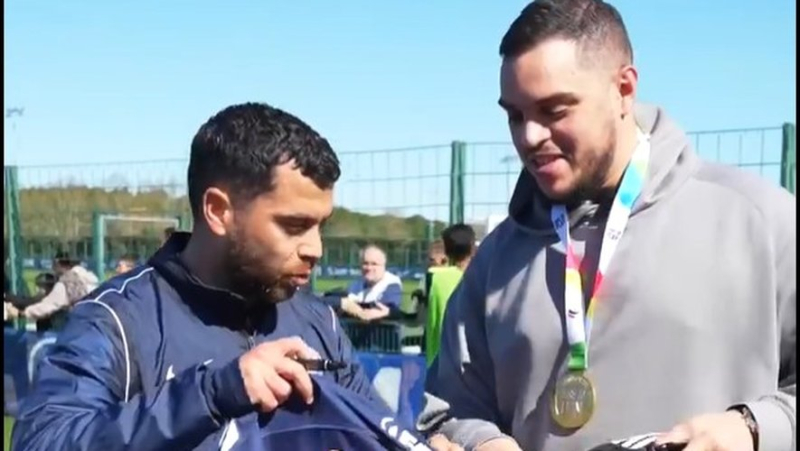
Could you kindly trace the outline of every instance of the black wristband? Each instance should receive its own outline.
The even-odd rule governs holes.
[[[728,410],[737,412],[741,415],[745,422],[750,432],[754,451],[759,451],[759,431],[757,422],[754,416],[749,408],[743,404],[731,406]]]

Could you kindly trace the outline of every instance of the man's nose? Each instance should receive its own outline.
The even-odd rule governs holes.
[[[528,120],[524,124],[521,131],[521,143],[525,148],[536,149],[551,138],[551,134],[550,129],[537,122],[532,120]]]
[[[299,248],[299,253],[301,258],[309,260],[317,261],[322,258],[323,246],[321,235],[319,232],[312,232],[306,238]]]

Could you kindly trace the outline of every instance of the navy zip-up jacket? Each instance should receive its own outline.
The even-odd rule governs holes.
[[[190,274],[177,256],[188,240],[188,234],[176,234],[145,266],[107,281],[72,309],[69,320],[52,349],[38,367],[32,392],[22,403],[12,436],[12,449],[30,451],[55,449],[86,450],[154,450],[215,449],[236,450],[271,428],[265,418],[278,417],[257,414],[248,400],[238,366],[238,357],[259,343],[297,335],[324,358],[354,362],[353,349],[330,308],[309,294],[297,293],[292,299],[275,305],[266,305],[260,314],[247,309],[241,296],[205,285]],[[346,370],[315,375],[345,389],[342,393],[351,394],[378,412],[388,412],[358,364]],[[254,318],[264,318],[253,325]]]

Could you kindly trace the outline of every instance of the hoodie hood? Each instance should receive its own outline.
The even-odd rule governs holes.
[[[651,152],[648,173],[643,190],[633,207],[632,216],[674,192],[695,172],[699,161],[687,136],[678,126],[660,107],[644,104],[635,104],[634,115],[637,123],[641,130],[651,135]],[[554,234],[550,217],[550,204],[538,187],[533,176],[523,168],[519,177],[509,204],[509,216],[516,225],[528,231],[539,234]],[[593,215],[600,207],[596,204],[588,202],[575,208],[570,214],[570,223],[575,224],[584,217]]]

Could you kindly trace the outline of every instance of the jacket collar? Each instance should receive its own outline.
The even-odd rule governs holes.
[[[273,329],[276,317],[275,305],[249,302],[238,294],[226,289],[205,284],[192,273],[180,257],[192,234],[184,232],[175,232],[148,262],[177,292],[182,302],[187,305],[198,318],[205,323],[219,325],[230,329],[249,332],[255,332],[266,327]]]

